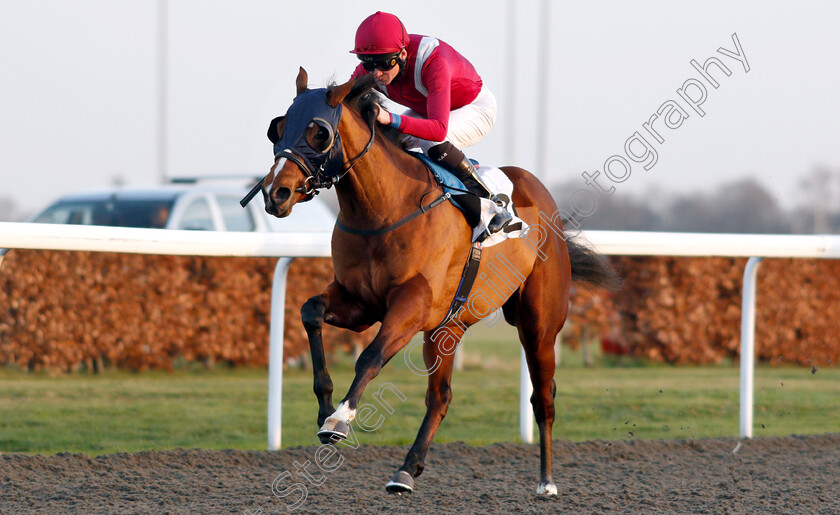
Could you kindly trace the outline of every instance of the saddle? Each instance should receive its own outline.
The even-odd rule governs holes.
[[[473,229],[472,241],[476,240],[478,235],[484,232],[486,225],[496,212],[497,206],[491,201],[487,199],[482,199],[472,194],[458,177],[423,153],[410,151],[409,154],[421,160],[430,170],[438,183],[449,195],[449,201],[464,214],[468,223]],[[510,238],[519,237],[528,226],[517,215],[511,199],[513,186],[509,179],[498,168],[477,166],[477,162],[471,160],[478,168],[478,172],[487,183],[494,189],[505,208],[509,210],[514,217],[512,221],[499,232],[488,237],[483,243],[483,247],[489,247]],[[466,204],[470,202],[480,202],[480,209],[474,209]],[[476,220],[473,213],[481,211],[481,218]]]
[[[476,241],[476,236],[484,231],[486,225],[495,213],[496,205],[488,199],[482,199],[472,194],[462,181],[451,172],[421,152],[407,152],[413,156],[419,159],[429,168],[436,180],[441,186],[454,206],[464,213],[469,224],[473,228],[472,243],[472,248],[465,264],[460,282],[447,314],[442,321],[435,329],[445,326],[457,315],[459,309],[466,303],[478,273],[483,247],[493,245],[511,237],[517,237],[528,227],[522,220],[517,217],[509,193],[504,192],[504,187],[498,189],[497,197],[503,201],[505,206],[514,216],[514,220],[505,227],[498,233],[492,235],[483,242]],[[482,220],[470,220],[471,216],[476,210],[469,208],[465,203],[481,201],[482,205]],[[504,178],[510,186],[510,193],[512,193],[512,185],[508,179]],[[498,187],[498,181],[489,181]],[[498,174],[504,175],[499,169]]]

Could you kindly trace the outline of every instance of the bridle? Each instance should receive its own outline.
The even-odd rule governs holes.
[[[309,164],[294,153],[289,149],[283,149],[275,154],[275,160],[285,158],[295,163],[305,176],[304,184],[294,190],[307,196],[299,202],[305,202],[310,200],[323,189],[328,189],[338,182],[350,171],[357,161],[363,157],[371,148],[375,138],[375,120],[369,124],[370,138],[361,152],[346,163],[344,162],[340,136],[336,127],[333,143],[328,157],[321,162]],[[330,169],[334,167],[335,162],[341,167],[338,173],[329,173]],[[311,164],[318,165],[317,169]],[[338,152],[332,152],[337,148]]]
[[[294,163],[305,176],[304,184],[294,190],[306,196],[301,202],[309,201],[323,189],[328,189],[341,180],[370,149],[375,139],[376,117],[368,117],[370,137],[362,151],[345,163],[338,126],[342,112],[342,104],[332,108],[326,101],[326,89],[307,91],[297,96],[287,115],[283,136],[274,144],[275,171],[279,165],[278,160],[284,158]],[[370,230],[357,229],[346,226],[337,220],[336,225],[341,231],[362,236],[377,236],[393,231],[449,199],[451,193],[444,193],[426,205],[422,204],[424,198],[431,192],[427,192],[421,200],[418,209],[394,223],[380,229]],[[321,143],[314,145],[307,137],[307,132],[315,126],[326,131],[327,135]],[[263,177],[239,203],[244,208],[262,188],[265,178]],[[294,142],[288,144],[289,134],[300,134]]]
[[[326,101],[326,89],[306,91],[297,97],[289,111],[283,136],[274,144],[274,153],[275,161],[284,158],[294,163],[305,176],[304,184],[294,190],[307,196],[299,202],[309,201],[323,189],[329,189],[346,175],[353,167],[372,147],[375,137],[375,118],[369,120],[370,138],[361,152],[345,163],[338,124],[342,114],[342,104],[332,108]],[[328,135],[324,148],[318,150],[307,140],[306,133],[314,125],[327,131]],[[239,203],[244,208],[261,189],[266,181],[263,177]],[[290,143],[288,135],[299,133],[297,139]],[[298,103],[297,113],[292,111]],[[310,119],[307,113],[314,114]],[[308,123],[304,121],[308,117]]]

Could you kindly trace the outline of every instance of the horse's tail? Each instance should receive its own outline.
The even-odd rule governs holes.
[[[617,290],[622,286],[622,281],[619,275],[606,258],[596,252],[584,242],[576,241],[580,237],[579,233],[566,239],[571,264],[572,280],[577,281],[583,281],[613,291]]]

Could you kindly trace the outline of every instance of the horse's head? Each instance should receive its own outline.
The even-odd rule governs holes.
[[[338,128],[342,113],[342,101],[352,88],[354,81],[328,89],[308,90],[307,85],[308,79],[305,70],[301,68],[296,80],[297,95],[286,115],[273,119],[268,130],[268,137],[274,145],[275,162],[262,184],[266,212],[278,217],[287,217],[295,203],[309,200],[316,194],[318,188],[329,187],[339,178],[344,166],[344,158]]]

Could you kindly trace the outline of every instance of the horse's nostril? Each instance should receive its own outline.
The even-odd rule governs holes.
[[[290,189],[285,187],[281,187],[276,189],[273,194],[274,201],[279,204],[283,203],[290,198],[291,194],[292,193]]]

